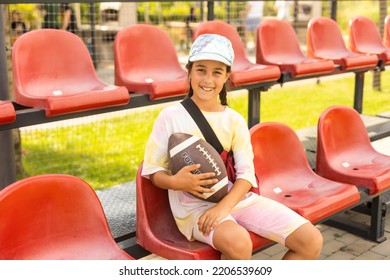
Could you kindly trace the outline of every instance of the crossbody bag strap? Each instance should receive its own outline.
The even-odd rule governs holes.
[[[201,111],[189,96],[182,101],[181,102],[184,107],[189,113],[190,115],[198,126],[202,133],[205,138],[206,141],[215,148],[218,153],[221,154],[224,149],[212,128],[205,117]]]

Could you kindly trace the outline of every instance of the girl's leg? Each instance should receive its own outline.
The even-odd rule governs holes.
[[[193,237],[197,240],[206,243],[210,245],[216,249],[221,252],[223,259],[251,259],[252,251],[252,243],[248,231],[240,225],[229,215],[229,216],[222,220],[218,226],[213,230],[212,230],[208,236],[203,235],[199,230],[197,225],[194,226],[193,231]]]
[[[303,259],[307,260],[314,259],[318,259],[321,252],[323,242],[323,238],[321,233],[314,225],[310,223],[306,223],[298,228],[287,237],[285,241],[285,246],[290,250],[284,255],[283,259],[288,260],[296,260]]]
[[[255,200],[251,202],[251,205],[240,208],[234,209],[231,215],[238,223],[248,230],[269,239],[286,246],[289,250],[286,254],[283,259],[317,259],[320,253],[322,246],[322,236],[319,230],[307,220],[295,212],[279,202],[260,196],[258,196]]]
[[[218,225],[214,231],[213,241],[214,247],[222,253],[222,258],[229,260],[246,260],[251,259],[252,253],[252,243],[248,231],[244,228],[236,223],[235,221],[228,220]]]

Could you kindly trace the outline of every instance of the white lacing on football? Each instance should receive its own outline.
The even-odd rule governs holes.
[[[215,173],[219,176],[221,173],[219,166],[217,164],[211,156],[204,148],[201,144],[197,144],[196,147],[207,159],[214,169]]]

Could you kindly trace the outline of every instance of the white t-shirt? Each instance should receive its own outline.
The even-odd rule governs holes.
[[[143,166],[142,175],[148,178],[150,175],[162,170],[169,172],[168,165],[168,140],[171,134],[178,132],[186,133],[197,136],[202,139],[204,139],[203,135],[194,121],[187,111],[179,102],[163,109],[155,121],[153,129],[146,145]],[[257,187],[256,179],[254,174],[253,155],[249,131],[245,120],[240,114],[228,107],[222,112],[203,112],[225,150],[229,151],[232,150],[234,155],[236,174],[237,178],[241,178],[246,180],[252,184],[252,186]],[[193,227],[200,215],[207,209],[215,204],[197,198],[185,192],[181,191],[168,190],[171,210],[178,226],[179,230],[185,235],[188,240],[192,240],[192,233]],[[236,207],[243,207],[250,204],[253,200],[253,196],[248,194]]]

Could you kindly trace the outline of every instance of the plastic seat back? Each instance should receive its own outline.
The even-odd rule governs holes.
[[[176,51],[167,33],[159,27],[145,24],[136,24],[127,27],[118,32],[115,38],[114,45],[115,75],[115,84],[121,86],[125,86],[129,92],[146,93],[150,95],[150,99],[154,99],[187,94],[189,87],[187,75],[187,71],[180,65]]]
[[[46,110],[46,116],[50,116],[110,106],[128,104],[129,96],[125,88],[107,84],[98,78],[91,58],[87,48],[81,39],[73,33],[61,30],[47,29],[41,29],[28,32],[17,39],[12,50],[12,57],[15,101],[22,105]]]
[[[334,64],[331,60],[315,59],[309,58],[304,55],[300,47],[298,38],[292,26],[287,22],[276,19],[263,19],[257,29],[256,58],[256,62],[264,64],[278,65],[283,73],[285,71],[291,73],[292,77],[314,74],[331,72],[334,68]]]
[[[383,38],[383,42],[386,47],[390,47],[390,15],[389,15],[385,17],[384,28]]]
[[[77,260],[86,259],[133,259],[116,244],[109,229],[103,209],[97,196],[92,188],[84,181],[73,176],[60,174],[50,174],[31,177],[15,182],[0,191],[0,259],[73,259]]]
[[[231,41],[235,55],[234,61],[232,67],[232,72],[230,77],[231,85],[232,87],[256,83],[270,81],[276,81],[280,76],[280,71],[277,67],[252,63],[247,56],[243,43],[238,33],[234,27],[227,23],[216,20],[214,21],[208,21],[200,23],[196,29],[193,36],[195,40],[200,34],[216,34],[227,37]]]
[[[353,109],[346,106],[332,106],[323,111],[318,122],[318,126],[316,172],[320,175],[333,180],[349,183],[369,189],[369,194],[374,194],[390,187],[390,157],[378,152],[373,148],[369,138],[367,130],[358,112]]]
[[[359,201],[360,197],[359,193],[356,187],[352,185],[330,181],[317,175],[310,167],[302,144],[294,131],[289,127],[281,123],[271,122],[265,122],[254,126],[250,129],[252,146],[253,146],[255,171],[259,180],[260,194],[264,196],[280,202],[309,220],[314,223],[322,220],[349,207]]]
[[[374,55],[365,55],[352,52],[348,50],[345,43],[340,29],[337,23],[332,19],[324,17],[317,17],[319,18],[314,18],[309,21],[307,32],[307,53],[308,57],[317,58],[330,59],[334,61],[334,63],[340,65],[343,70],[355,69],[357,68],[374,67],[378,62],[378,58]]]
[[[376,54],[380,60],[381,59],[384,64],[388,63],[390,59],[390,48],[385,47],[381,36],[378,27],[372,19],[362,16],[356,16],[350,21],[349,26],[349,47],[352,51],[365,54]]]
[[[8,101],[0,101],[0,125],[2,124],[6,124],[14,122],[16,118],[16,113],[13,105],[12,102]]]

